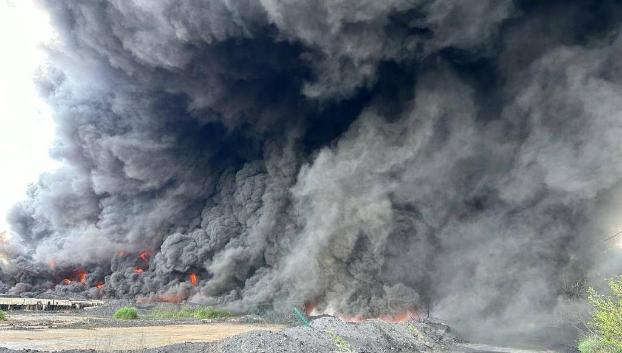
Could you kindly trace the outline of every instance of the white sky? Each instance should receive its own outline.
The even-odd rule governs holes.
[[[35,6],[31,0],[0,0],[0,182],[0,231],[8,229],[6,215],[11,206],[23,198],[27,185],[35,181],[40,173],[55,169],[58,163],[49,157],[48,150],[53,141],[54,129],[50,110],[39,96],[33,82],[34,71],[45,63],[45,55],[40,47],[42,43],[51,41],[55,38],[47,14]]]

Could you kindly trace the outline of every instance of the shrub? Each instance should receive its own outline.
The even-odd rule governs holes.
[[[137,319],[138,317],[138,313],[136,308],[130,307],[122,307],[115,312],[113,316],[114,318],[124,320],[128,320]]]
[[[4,321],[7,320],[7,317],[5,312],[1,310],[0,311],[0,321]]]
[[[234,314],[225,310],[219,309],[212,307],[205,307],[201,308],[183,308],[179,310],[175,311],[166,311],[156,310],[152,311],[151,316],[157,319],[176,319],[185,318],[208,319],[213,319],[232,316]]]
[[[588,288],[588,301],[592,307],[592,317],[587,325],[593,330],[593,335],[582,340],[578,343],[578,348],[581,353],[622,353],[622,276],[608,281],[611,295],[604,295],[597,293],[592,287]]]
[[[617,348],[613,345],[605,343],[602,338],[596,336],[592,336],[584,339],[578,343],[578,350],[582,353],[618,353],[622,352],[619,348]]]
[[[593,309],[592,318],[588,324],[597,336],[603,340],[603,342],[616,347],[622,350],[622,275],[616,279],[612,279],[607,282],[612,294],[607,296],[599,294],[592,288],[588,288],[588,300]]]
[[[228,311],[211,307],[205,307],[207,308],[202,308],[196,309],[193,316],[196,318],[205,319],[212,319],[232,316],[232,313]]]

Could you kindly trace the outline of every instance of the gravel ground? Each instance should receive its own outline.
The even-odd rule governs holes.
[[[141,350],[141,353],[285,353],[293,352],[300,353],[327,353],[340,352],[377,353],[416,352],[438,352],[451,350],[457,340],[449,331],[447,325],[431,322],[409,323],[400,323],[396,324],[373,320],[357,323],[346,323],[332,317],[324,317],[313,320],[310,327],[301,326],[289,328],[279,332],[254,331],[213,343],[184,343],[149,349]],[[14,351],[0,348],[0,353],[20,353],[37,352],[30,350]],[[71,350],[63,353],[86,353],[95,351]]]
[[[346,323],[332,317],[323,317],[312,322],[311,327],[300,326],[280,332],[253,332],[237,336],[216,344],[210,352],[280,353],[291,352],[355,352],[362,353],[446,351],[450,349],[457,340],[448,331],[448,327],[442,324],[429,322],[421,323],[406,323],[394,324],[376,320],[357,323]]]

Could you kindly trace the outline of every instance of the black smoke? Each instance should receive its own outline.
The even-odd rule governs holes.
[[[57,138],[51,154],[63,163],[59,170],[42,176],[9,217],[15,236],[6,247],[12,259],[0,273],[0,291],[24,295],[62,295],[164,298],[171,295],[196,302],[217,303],[245,310],[264,305],[287,308],[305,303],[317,305],[319,311],[369,316],[410,309],[425,311],[450,322],[471,337],[537,339],[543,329],[562,325],[567,315],[582,311],[582,286],[621,267],[615,246],[603,240],[622,225],[619,212],[622,174],[622,33],[622,5],[615,1],[423,0],[398,1],[244,0],[130,1],[43,1],[60,36],[49,48],[50,64],[37,76],[38,85],[56,114]],[[195,287],[188,281],[190,272],[200,279]],[[89,274],[81,282],[76,270]]]

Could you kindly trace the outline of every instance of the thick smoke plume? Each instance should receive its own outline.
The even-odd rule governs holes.
[[[143,298],[147,300],[185,300],[226,305],[243,310],[264,306],[314,305],[317,311],[368,317],[408,310],[429,311],[473,337],[533,337],[558,324],[566,312],[578,312],[583,285],[622,267],[613,244],[603,240],[621,228],[622,137],[622,5],[615,1],[402,0],[265,0],[109,1],[44,0],[60,37],[49,49],[51,63],[36,77],[41,91],[55,111],[58,138],[51,154],[63,162],[61,169],[42,177],[10,215],[14,237],[3,246],[11,261],[0,270],[0,290],[13,294]]]

